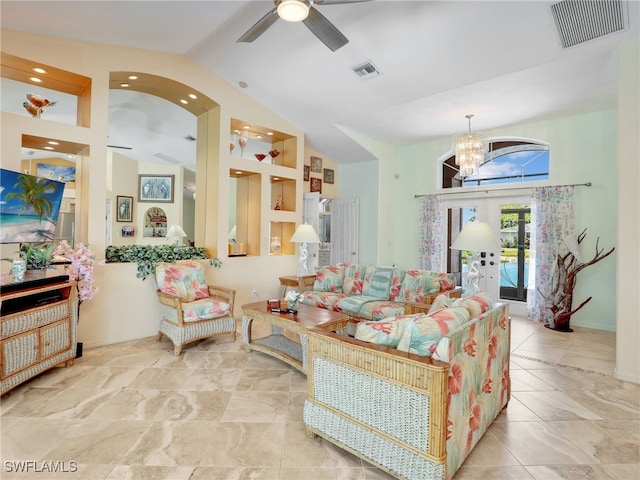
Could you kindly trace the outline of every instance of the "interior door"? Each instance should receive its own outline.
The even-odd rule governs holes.
[[[331,231],[331,264],[342,262],[358,263],[358,221],[359,205],[358,198],[339,198],[332,200]]]

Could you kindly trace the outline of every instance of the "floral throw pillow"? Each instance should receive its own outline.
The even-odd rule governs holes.
[[[207,282],[205,276],[204,269],[200,263],[190,260],[185,260],[172,263],[161,263],[156,266],[156,280],[160,291],[188,302],[209,297],[209,292]]]
[[[316,267],[316,278],[314,283],[313,290],[319,292],[334,292],[338,293],[342,292],[344,276],[345,264],[341,263],[333,265]]]
[[[359,340],[365,341],[379,345],[396,348],[405,331],[408,322],[416,316],[414,315],[408,315],[404,316],[392,317],[390,321],[382,321],[358,322],[354,337]]]
[[[446,292],[437,296],[434,300],[427,314],[431,314],[444,308],[449,308],[453,303],[455,299],[450,297]]]
[[[409,322],[397,347],[400,350],[424,356],[432,356],[438,345],[441,338],[452,330],[464,324],[469,321],[470,317],[469,311],[465,308],[461,307],[453,307],[440,310],[430,315],[418,314],[414,320]]]
[[[469,310],[472,319],[484,313],[493,307],[494,303],[486,292],[479,292],[469,297],[465,297],[457,299],[453,302],[452,306],[457,307],[463,307]]]

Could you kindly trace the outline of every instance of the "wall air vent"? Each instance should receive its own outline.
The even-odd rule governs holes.
[[[352,70],[363,80],[369,79],[380,75],[380,71],[378,69],[371,61],[368,61],[363,63],[353,67],[352,66]]]
[[[626,0],[592,0],[588,1],[578,0],[563,0],[550,6],[563,49],[582,43],[625,29],[628,23],[626,18],[627,6]]]

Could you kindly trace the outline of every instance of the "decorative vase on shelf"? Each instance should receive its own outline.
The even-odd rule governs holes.
[[[270,246],[272,253],[277,254],[279,254],[281,249],[281,244],[280,237],[271,237],[271,241]]]
[[[235,135],[231,137],[230,142],[230,154],[232,153],[235,147],[236,143],[236,139]]]
[[[274,160],[280,153],[277,149],[273,149],[268,152],[272,160],[272,164]]]
[[[239,137],[238,136],[237,142],[240,147],[241,156],[242,158],[243,154],[248,142],[248,135],[246,131],[243,131]]]
[[[255,156],[258,161],[260,161],[264,160],[265,157],[266,159],[266,155],[261,153],[257,153],[259,154],[255,154]]]

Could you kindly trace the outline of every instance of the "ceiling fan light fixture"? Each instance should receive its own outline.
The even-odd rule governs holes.
[[[309,15],[309,5],[307,1],[293,0],[282,0],[280,4],[277,7],[277,12],[279,17],[286,21],[293,22],[298,22],[304,20]]]

